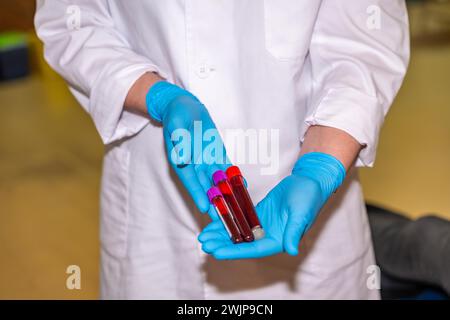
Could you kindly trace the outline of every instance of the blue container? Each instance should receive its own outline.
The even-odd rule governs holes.
[[[23,34],[17,33],[2,33],[0,36],[0,81],[3,81],[20,78],[27,76],[30,71],[28,53],[29,52],[26,38]]]

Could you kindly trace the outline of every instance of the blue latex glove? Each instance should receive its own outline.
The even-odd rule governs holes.
[[[170,164],[202,213],[208,210],[214,221],[217,216],[210,205],[206,192],[211,186],[211,179],[212,173],[219,169],[225,170],[229,165],[224,146],[216,127],[204,105],[191,93],[177,86],[164,81],[160,81],[154,84],[150,89],[146,97],[147,110],[151,117],[158,122],[162,123],[165,143]]]
[[[249,243],[233,244],[220,221],[214,221],[205,228],[198,238],[204,251],[211,254],[217,259],[231,259],[258,258],[276,254],[285,251],[291,255],[297,255],[299,243],[305,232],[311,227],[319,212],[330,196],[342,183],[345,177],[345,168],[339,160],[328,154],[314,152],[306,154],[299,159],[295,165],[291,175],[282,180],[257,206],[256,210],[266,234],[265,238]]]

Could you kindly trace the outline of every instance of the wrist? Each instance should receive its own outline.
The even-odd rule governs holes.
[[[136,112],[143,113],[147,113],[146,100],[146,95],[149,89],[153,84],[162,79],[158,74],[151,72],[147,72],[142,75],[134,82],[127,95],[124,102],[124,108]]]
[[[346,175],[346,171],[344,165],[337,159],[329,154],[318,152],[312,152],[303,155],[296,163],[292,171],[292,175],[303,176],[316,181],[319,185],[326,199],[334,192],[336,191],[343,182]]]
[[[188,96],[197,99],[189,92],[176,85],[167,82],[162,80],[157,82],[151,86],[147,93],[146,98],[147,113],[156,121],[161,122],[164,117],[164,114],[168,106],[175,100],[180,97],[184,96]]]

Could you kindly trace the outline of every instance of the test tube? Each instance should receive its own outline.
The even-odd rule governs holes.
[[[233,243],[239,243],[243,242],[243,238],[241,236],[238,228],[233,218],[231,211],[225,201],[225,200],[220,191],[217,187],[211,187],[207,192],[208,197],[212,205],[213,205],[225,227],[229,236]]]
[[[249,242],[254,241],[254,236],[251,229],[237,200],[234,194],[231,186],[224,171],[218,170],[212,176],[214,183],[219,189],[222,194],[232,213],[241,235],[242,235],[244,241]]]
[[[245,185],[243,176],[240,170],[237,166],[231,166],[226,170],[226,174],[231,185],[235,196],[244,214],[256,240],[263,238],[265,234],[257,215],[253,203]]]

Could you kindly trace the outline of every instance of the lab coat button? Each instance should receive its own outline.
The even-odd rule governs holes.
[[[212,69],[206,63],[202,63],[198,66],[197,71],[197,76],[202,79],[204,79],[208,78]]]

